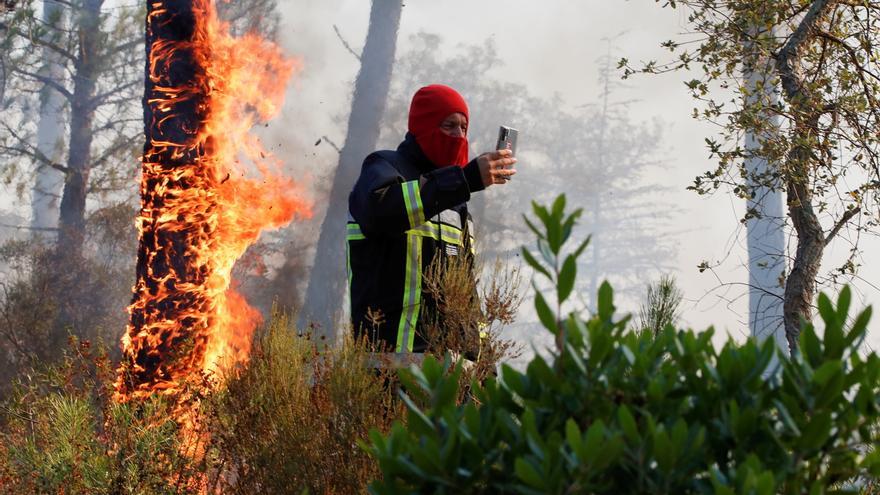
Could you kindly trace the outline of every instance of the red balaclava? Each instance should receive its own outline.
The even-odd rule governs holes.
[[[468,161],[468,142],[466,137],[455,137],[445,134],[440,128],[440,124],[450,115],[454,113],[461,113],[469,120],[468,107],[462,96],[456,91],[448,86],[436,84],[423,87],[417,91],[413,97],[409,113],[408,129],[414,136],[421,149],[430,161],[436,166],[441,167],[455,165],[464,167]]]

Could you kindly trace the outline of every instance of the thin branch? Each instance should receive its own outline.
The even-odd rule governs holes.
[[[0,149],[14,152],[24,154],[44,164],[62,172],[62,173],[67,174],[70,170],[65,166],[51,160],[37,148],[30,145],[23,139],[12,129],[7,125],[5,128],[18,142],[23,144],[27,148],[22,148],[0,145]]]
[[[47,48],[67,59],[72,62],[76,62],[76,57],[70,52],[66,50],[59,45],[50,42],[40,38],[36,38],[28,36],[28,39],[34,44],[42,47]],[[24,33],[19,33],[22,35]]]
[[[339,153],[341,153],[341,149],[338,145],[325,135],[321,139],[325,142],[326,142],[331,146]]]
[[[126,42],[111,48],[106,52],[105,56],[111,56],[118,53],[125,51],[143,44],[144,42],[143,38],[137,38],[127,42]]]
[[[826,247],[839,232],[844,225],[851,219],[860,212],[860,208],[852,208],[854,209],[847,210],[837,223],[835,225],[826,237],[825,242]]]
[[[45,76],[20,69],[13,69],[22,74],[35,79],[51,87],[60,93],[68,100],[72,102],[74,98],[73,94],[56,81]]]
[[[345,48],[356,58],[362,62],[361,57],[355,50],[354,51],[348,42],[344,39],[338,27],[334,23],[333,28],[337,36],[340,40]]]
[[[104,99],[122,92],[126,89],[144,84],[140,79],[135,81],[130,81],[127,83],[120,86],[115,87],[101,94],[97,95],[91,99],[90,104],[93,108],[95,108],[105,103]],[[121,101],[129,100],[130,99],[125,99]]]
[[[59,229],[56,227],[36,227],[8,224],[0,222],[0,227],[10,228],[18,230],[42,231],[53,232],[57,232]]]

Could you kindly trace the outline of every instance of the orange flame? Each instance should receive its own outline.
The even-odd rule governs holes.
[[[152,88],[144,102],[151,108],[153,134],[148,133],[143,160],[141,191],[143,205],[137,221],[140,240],[137,280],[129,312],[132,318],[122,339],[123,359],[116,388],[118,401],[146,397],[154,393],[177,394],[184,381],[248,359],[253,331],[262,317],[232,287],[232,267],[263,230],[286,226],[295,216],[310,217],[310,206],[301,187],[280,173],[281,162],[267,152],[250,132],[254,125],[278,115],[288,79],[301,68],[299,61],[285,57],[277,46],[253,34],[232,38],[228,24],[219,20],[211,0],[192,0],[194,22],[191,40],[153,39],[149,48],[148,75]],[[161,0],[152,0],[147,24],[161,29],[170,13]],[[174,74],[181,55],[191,67],[192,75],[183,81]],[[187,122],[195,122],[196,128],[188,128]]]

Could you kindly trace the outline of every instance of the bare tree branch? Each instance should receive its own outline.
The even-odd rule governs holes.
[[[839,232],[846,223],[860,212],[860,208],[852,208],[854,209],[847,210],[844,214],[835,225],[828,234],[825,239],[825,245],[827,246]]]
[[[786,43],[776,56],[783,87],[789,97],[805,94],[798,60],[801,52],[805,48],[805,44],[809,37],[815,34],[819,22],[835,4],[839,0],[815,0],[799,24]]]
[[[361,62],[361,56],[354,50],[352,48],[349,43],[345,40],[340,31],[338,27],[334,23],[333,28],[337,36],[340,40],[345,48],[356,58]]]
[[[326,135],[321,138],[324,142],[326,142],[331,146],[338,152],[336,153],[341,153],[341,148],[333,141],[328,137]]]
[[[39,81],[46,85],[50,86],[64,96],[67,100],[72,102],[74,98],[72,93],[55,80],[39,74],[30,72],[19,68],[14,70],[26,76],[30,77]]]

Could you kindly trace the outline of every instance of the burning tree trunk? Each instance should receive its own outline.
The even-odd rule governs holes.
[[[264,228],[277,228],[289,222],[297,213],[309,215],[308,205],[298,198],[299,187],[274,171],[281,163],[274,160],[248,132],[255,123],[269,119],[279,111],[287,82],[297,64],[284,58],[277,47],[252,34],[233,39],[228,33],[228,25],[219,21],[210,0],[157,0],[148,3],[146,26],[146,70],[144,108],[145,143],[141,187],[142,208],[138,220],[140,239],[130,323],[123,339],[123,357],[117,389],[119,400],[143,397],[155,392],[176,394],[181,383],[226,363],[247,360],[253,331],[261,316],[230,287],[233,265]]]
[[[402,8],[402,0],[373,0],[367,37],[361,58],[361,67],[356,80],[346,139],[341,152],[328,202],[328,209],[321,227],[315,258],[304,303],[304,312],[313,319],[326,327],[329,333],[333,333],[340,318],[344,298],[345,278],[345,226],[348,210],[348,196],[358,175],[362,161],[375,147],[379,136],[381,120],[384,112],[391,79],[398,30]]]

